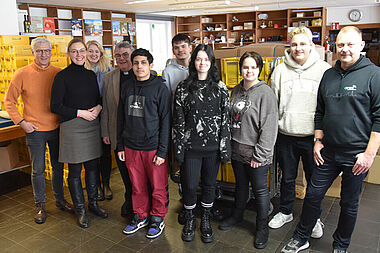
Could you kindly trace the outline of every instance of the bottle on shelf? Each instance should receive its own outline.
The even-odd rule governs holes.
[[[30,31],[30,26],[31,24],[27,15],[24,15],[24,23],[23,21],[24,25],[24,31],[25,33],[29,33]]]
[[[327,39],[326,37],[326,41],[324,47],[325,47],[325,51],[330,51],[330,44],[328,40]]]

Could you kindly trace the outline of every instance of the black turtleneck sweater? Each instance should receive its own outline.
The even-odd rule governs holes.
[[[85,69],[84,65],[81,66],[71,63],[68,67],[59,72],[55,77],[52,89],[51,102],[51,111],[59,115],[61,123],[77,117],[77,112],[79,109],[86,110],[91,108],[101,103],[96,74],[93,71]]]

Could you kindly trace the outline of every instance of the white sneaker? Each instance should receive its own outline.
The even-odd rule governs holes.
[[[293,215],[291,214],[287,215],[282,213],[283,212],[279,212],[272,218],[268,225],[270,228],[275,229],[282,227],[285,224],[292,221],[293,219]]]
[[[323,232],[324,224],[320,221],[322,220],[318,219],[312,231],[311,237],[317,239],[321,238],[323,236]]]

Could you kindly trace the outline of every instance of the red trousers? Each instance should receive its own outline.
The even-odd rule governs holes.
[[[167,158],[165,162],[159,166],[157,166],[153,163],[153,159],[156,154],[157,150],[151,151],[137,151],[125,147],[125,162],[128,169],[129,175],[132,185],[132,200],[134,213],[138,214],[140,219],[143,219],[147,217],[149,213],[149,198],[147,185],[148,179],[152,188],[152,208],[149,214],[156,216],[165,217],[168,211],[169,200],[167,166]]]

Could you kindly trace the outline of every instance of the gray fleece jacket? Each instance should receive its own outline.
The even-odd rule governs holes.
[[[176,59],[172,59],[165,69],[164,69],[162,73],[162,77],[164,80],[166,85],[171,92],[172,98],[174,101],[174,94],[177,86],[180,82],[184,80],[189,76],[189,72],[188,67],[183,66],[179,64],[178,64]]]
[[[231,96],[231,137],[233,141],[232,152],[232,159],[236,159],[246,163],[253,159],[256,162],[260,162],[263,166],[272,162],[274,147],[277,135],[278,119],[278,107],[275,95],[265,81],[260,82],[247,90],[243,88],[243,81],[233,88]]]

